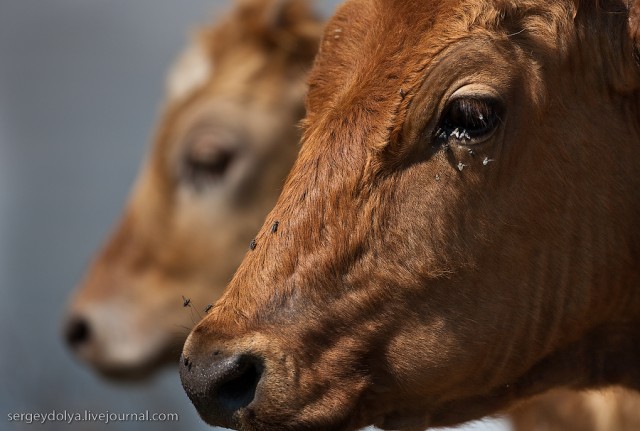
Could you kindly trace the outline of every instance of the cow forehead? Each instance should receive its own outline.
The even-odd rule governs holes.
[[[349,129],[358,128],[360,132],[349,140],[366,137],[361,131],[367,130],[366,139],[371,142],[385,140],[383,134],[393,128],[403,103],[404,95],[421,80],[421,72],[432,56],[424,51],[443,46],[443,41],[430,40],[434,23],[443,8],[448,7],[452,13],[459,1],[429,2],[419,2],[372,0],[351,0],[342,6],[326,28],[319,55],[311,75],[308,99],[308,124],[322,128],[334,128],[334,133],[350,135]],[[449,38],[462,37],[453,31]],[[380,135],[375,137],[377,131]]]
[[[320,52],[310,78],[310,89],[308,99],[308,124],[327,127],[327,117],[340,120],[341,126],[361,128],[371,118],[370,131],[383,130],[389,132],[401,126],[403,113],[410,104],[410,97],[405,100],[405,96],[422,84],[430,68],[447,48],[462,40],[474,45],[478,35],[506,44],[519,43],[508,36],[516,34],[521,44],[525,39],[530,46],[541,43],[555,43],[560,20],[569,19],[576,6],[571,2],[550,2],[543,0],[516,1],[446,0],[441,1],[427,0],[418,2],[406,0],[351,0],[342,6],[326,28]]]

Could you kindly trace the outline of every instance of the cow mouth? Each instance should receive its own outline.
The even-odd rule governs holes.
[[[119,364],[89,363],[101,377],[111,382],[118,384],[142,384],[148,382],[162,370],[177,364],[179,357],[180,348],[175,346],[170,346],[154,355],[136,363]]]
[[[267,421],[259,416],[253,408],[249,407],[237,413],[232,423],[223,426],[228,427],[232,429],[246,431],[322,431],[326,430],[337,431],[355,431],[367,427],[364,425],[354,426],[343,421],[331,422],[324,422],[321,424],[312,424],[305,422],[294,421],[290,423],[279,421]],[[208,424],[212,424],[203,417]]]
[[[142,384],[148,382],[160,367],[154,367],[151,369],[142,365],[141,366],[131,367],[97,367],[96,370],[101,377],[111,382],[118,384]]]
[[[300,413],[301,410],[308,410],[310,404],[297,409],[291,417],[289,412],[279,414],[275,412],[281,407],[273,407],[263,404],[266,400],[257,395],[252,403],[236,412],[233,416],[222,422],[219,416],[213,419],[204,412],[199,412],[202,419],[210,425],[245,431],[323,431],[327,430],[336,431],[354,431],[363,429],[370,425],[374,425],[374,420],[365,413],[359,409],[352,411],[327,411],[327,415],[315,414],[313,418],[302,416],[298,417],[296,413]],[[390,430],[399,428],[386,428]],[[363,419],[368,416],[368,420]]]

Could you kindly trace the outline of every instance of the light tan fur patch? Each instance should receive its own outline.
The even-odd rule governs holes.
[[[195,37],[191,44],[185,49],[171,69],[167,77],[166,92],[168,101],[175,102],[184,98],[206,83],[210,77],[213,69],[208,57],[201,43]]]

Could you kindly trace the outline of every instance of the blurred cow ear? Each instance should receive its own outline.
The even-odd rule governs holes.
[[[240,24],[256,38],[267,44],[289,52],[296,57],[304,57],[305,62],[311,61],[305,57],[314,56],[322,33],[323,24],[312,9],[310,0],[236,0],[237,10]]]
[[[256,27],[255,30],[274,32],[281,31],[294,31],[303,23],[318,23],[319,21],[313,12],[309,0],[236,0],[237,10],[245,23]]]
[[[285,29],[289,28],[295,20],[296,15],[300,15],[301,9],[301,2],[290,0],[272,0],[270,6],[264,11],[264,22],[267,28],[274,30]]]
[[[260,18],[264,27],[273,31],[291,29],[295,27],[302,21],[318,21],[312,11],[310,0],[236,0],[247,7],[252,8],[262,16]]]

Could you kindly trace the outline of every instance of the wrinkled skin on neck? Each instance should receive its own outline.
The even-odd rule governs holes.
[[[199,30],[169,76],[166,100],[156,134],[121,219],[92,263],[86,276],[72,298],[68,315],[67,338],[75,354],[104,376],[120,379],[136,379],[154,374],[160,366],[175,363],[191,327],[220,296],[240,262],[249,243],[276,200],[297,153],[300,133],[297,125],[304,113],[305,81],[321,35],[321,24],[304,0],[270,1],[239,0],[226,17],[215,25]]]
[[[415,429],[456,424],[497,412],[517,400],[556,386],[593,387],[616,383],[640,390],[640,317],[639,262],[640,178],[640,74],[634,58],[635,45],[625,2],[606,2],[618,13],[605,13],[590,2],[370,1],[348,0],[329,24],[311,77],[302,149],[282,194],[222,299],[190,335],[182,354],[193,363],[209,357],[209,351],[248,352],[264,360],[264,371],[251,404],[235,413],[232,425],[241,430],[352,430],[372,423],[384,429]],[[489,100],[498,107],[496,123],[479,139],[458,139],[451,130],[439,139],[455,99]],[[217,423],[205,410],[200,412],[210,423]]]

